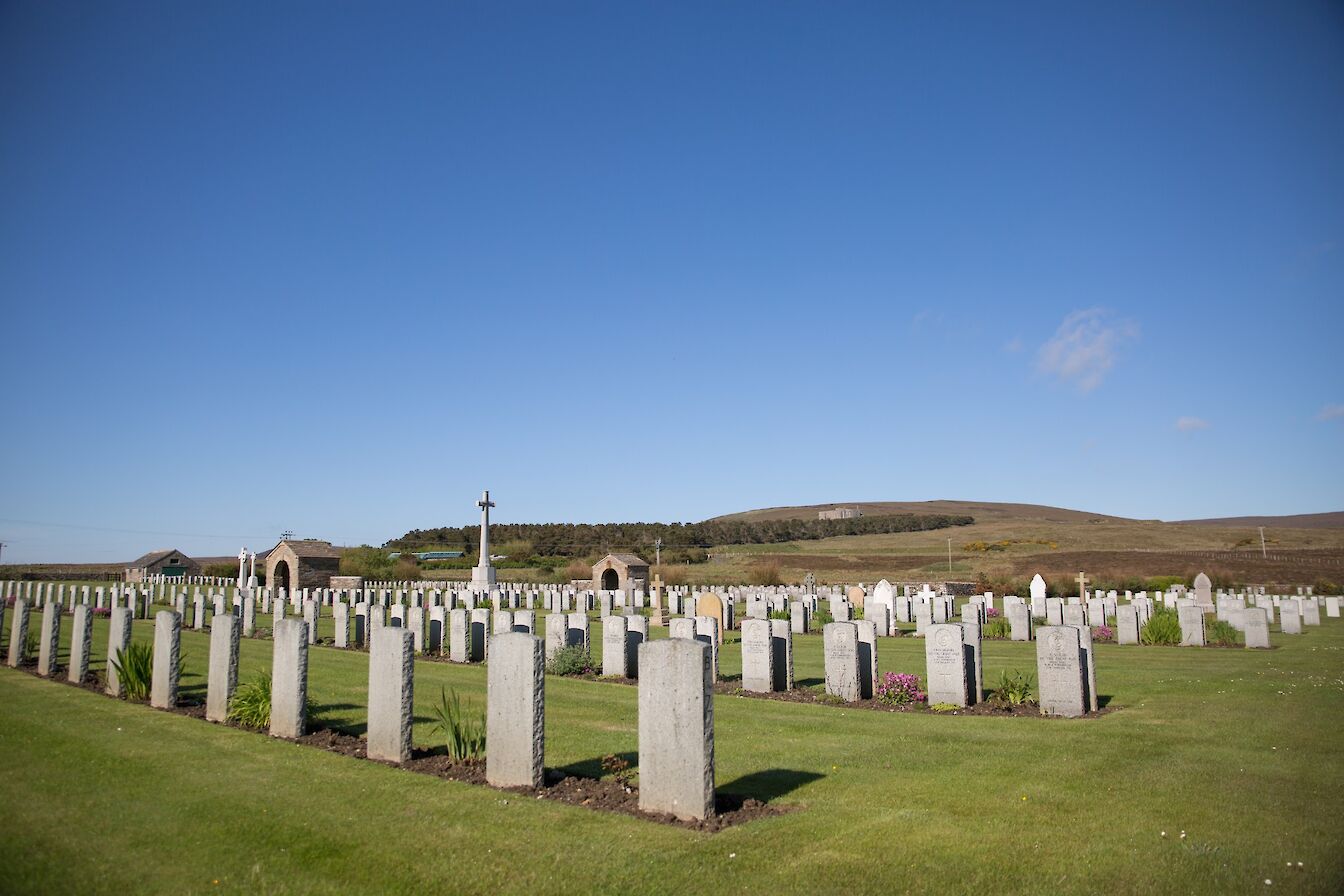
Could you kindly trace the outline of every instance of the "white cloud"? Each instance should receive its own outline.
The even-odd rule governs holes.
[[[1317,421],[1330,421],[1344,418],[1344,404],[1328,404],[1323,407],[1316,417]]]
[[[1003,351],[1009,353],[1019,353],[1025,348],[1024,343],[1020,337],[1014,337],[1004,344]]]
[[[1076,386],[1079,391],[1086,393],[1098,386],[1115,363],[1120,348],[1138,335],[1138,328],[1133,322],[1117,319],[1105,308],[1091,308],[1075,311],[1067,315],[1052,338],[1042,345],[1038,352],[1036,366],[1040,372]]]
[[[1207,429],[1210,425],[1209,422],[1201,418],[1189,416],[1181,416],[1175,423],[1175,428],[1180,431],[1184,432],[1188,432]]]

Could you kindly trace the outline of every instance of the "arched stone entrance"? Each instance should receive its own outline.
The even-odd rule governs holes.
[[[615,553],[606,555],[593,566],[591,583],[594,590],[617,591],[626,591],[631,588],[646,589],[649,581],[649,568],[647,562],[634,554]]]
[[[331,577],[339,575],[340,551],[327,542],[306,539],[282,541],[266,555],[266,581],[273,594],[278,588],[285,587],[290,594],[303,589],[329,588]]]
[[[267,584],[275,590],[275,594],[279,595],[279,589],[283,588],[287,596],[292,592],[291,581],[291,573],[288,561],[282,560],[276,564],[274,574],[274,581]]]

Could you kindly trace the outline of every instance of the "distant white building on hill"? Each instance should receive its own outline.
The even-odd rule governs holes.
[[[828,510],[823,510],[818,513],[819,520],[838,520],[859,518],[863,516],[862,512],[856,508],[848,508],[839,507]]]

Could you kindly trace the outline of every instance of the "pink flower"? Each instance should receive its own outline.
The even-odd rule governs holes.
[[[879,702],[895,705],[905,705],[913,703],[921,703],[927,701],[927,694],[920,689],[919,676],[911,674],[888,672],[883,675],[874,695]]]

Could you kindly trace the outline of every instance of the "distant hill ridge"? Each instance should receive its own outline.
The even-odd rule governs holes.
[[[1344,528],[1344,511],[1278,516],[1256,516],[1234,517],[1199,520],[1183,520],[1174,522],[1183,525],[1206,525],[1236,527],[1255,527],[1259,526],[1304,529],[1335,529]]]
[[[1031,520],[1072,523],[1100,520],[1131,521],[1125,517],[1043,505],[949,500],[917,502],[843,502],[800,506],[764,508],[715,517],[711,521],[739,519],[753,521],[796,519],[816,519],[817,512],[844,507],[858,509],[866,515],[921,514],[972,515],[979,522],[1011,520]],[[1200,525],[1222,527],[1257,527],[1344,529],[1344,511],[1278,516],[1252,516],[1171,521],[1175,525]]]

